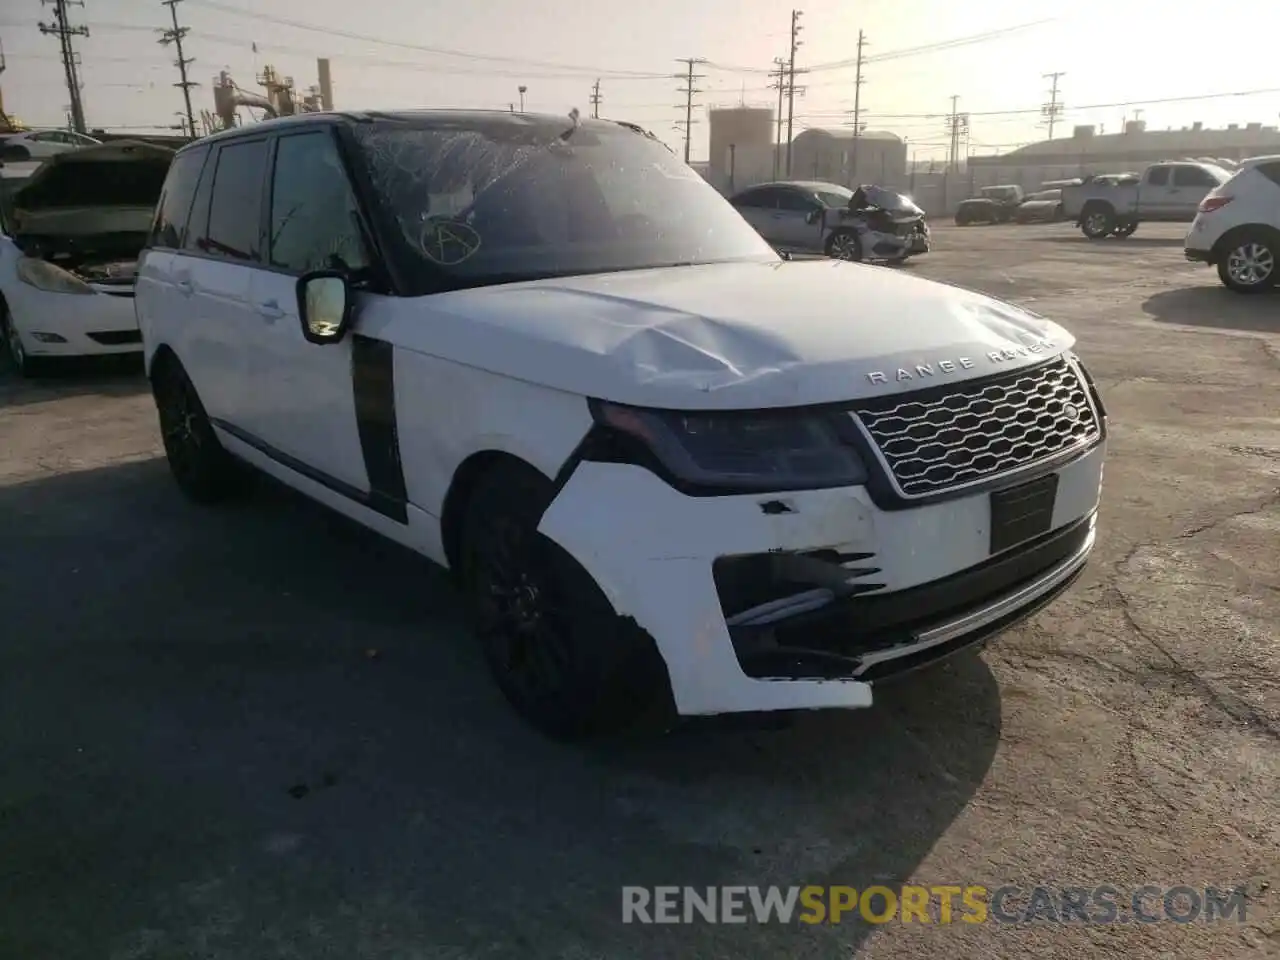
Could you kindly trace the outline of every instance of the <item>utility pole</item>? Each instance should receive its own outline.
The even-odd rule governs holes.
[[[961,135],[968,132],[969,119],[968,114],[958,114],[957,107],[959,97],[953,95],[951,99],[952,107],[951,112],[947,120],[947,124],[949,132],[949,168],[954,171],[958,169],[959,149]]]
[[[185,58],[182,43],[190,28],[179,25],[176,12],[177,4],[183,0],[161,0],[162,5],[169,7],[173,26],[171,30],[164,30],[158,42],[164,47],[171,43],[175,46],[177,58],[174,63],[178,67],[181,80],[174,85],[182,89],[186,112],[187,125],[191,138],[195,140],[195,120],[190,91],[197,83],[189,80],[187,69],[188,65],[194,62],[194,58]]]
[[[850,167],[849,176],[851,181],[849,185],[852,186],[852,180],[857,178],[858,169],[857,156],[861,129],[860,106],[860,91],[863,84],[863,57],[865,41],[864,33],[860,30],[858,36],[855,81],[855,94],[853,116],[853,136],[851,146]]]
[[[703,91],[695,87],[695,81],[703,78],[706,75],[694,74],[695,66],[707,62],[697,58],[689,58],[677,61],[686,64],[686,73],[674,75],[677,79],[685,80],[685,86],[678,88],[678,92],[685,94],[685,102],[683,106],[685,111],[685,120],[681,123],[677,123],[677,127],[682,127],[684,134],[684,160],[687,165],[691,159],[691,133],[692,125],[696,122],[693,118],[693,101],[694,95]]]
[[[786,149],[786,176],[791,177],[792,161],[792,147],[794,112],[794,99],[797,91],[795,83],[796,69],[795,65],[797,52],[800,45],[799,34],[802,29],[800,22],[802,11],[794,8],[791,12],[790,45],[788,68],[787,140]]]
[[[598,119],[599,117],[599,107],[602,101],[600,90],[600,81],[598,78],[594,83],[590,100],[592,107],[592,117]]]
[[[68,21],[67,7],[71,5],[84,6],[80,0],[41,0],[41,5],[52,5],[54,9],[54,24],[38,23],[41,34],[58,36],[69,95],[72,124],[75,131],[82,134],[87,133],[81,96],[81,86],[78,74],[78,59],[72,44],[72,36],[89,36],[89,29],[85,25],[71,26]]]
[[[1046,119],[1048,131],[1048,139],[1053,140],[1056,121],[1063,111],[1063,107],[1058,98],[1059,88],[1059,79],[1066,74],[1060,71],[1043,75],[1043,79],[1051,79],[1050,101],[1042,106],[1041,113]]]
[[[778,94],[778,102],[775,125],[775,146],[773,160],[773,179],[778,180],[780,173],[780,164],[783,134],[783,112],[784,96],[787,88],[786,77],[786,58],[779,57],[774,59],[775,70],[770,73],[770,78],[775,81],[770,87],[776,87]]]

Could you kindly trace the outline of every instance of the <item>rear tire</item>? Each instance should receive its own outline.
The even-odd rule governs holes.
[[[670,725],[674,717],[665,665],[648,634],[629,618],[620,617],[589,573],[560,546],[538,532],[538,523],[554,496],[550,482],[530,467],[513,463],[498,466],[479,478],[465,505],[459,558],[463,584],[485,660],[500,690],[519,715],[549,738],[568,741]]]
[[[1280,255],[1280,245],[1275,238],[1258,231],[1247,231],[1238,234],[1227,243],[1218,259],[1218,271],[1221,282],[1234,292],[1245,294],[1261,293],[1275,286],[1280,280],[1280,274],[1277,270],[1277,259]]]
[[[168,359],[153,376],[153,390],[163,442],[171,472],[183,493],[192,501],[202,504],[221,503],[244,492],[248,479],[248,469],[222,448],[192,382],[178,361]]]
[[[1103,239],[1112,233],[1116,225],[1116,218],[1113,210],[1105,205],[1097,204],[1089,206],[1082,212],[1081,223],[1081,229],[1084,236],[1092,240],[1098,240]]]

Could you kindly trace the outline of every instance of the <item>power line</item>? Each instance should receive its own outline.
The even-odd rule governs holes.
[[[1042,79],[1052,79],[1052,86],[1050,92],[1050,101],[1042,107],[1042,112],[1046,119],[1048,139],[1052,141],[1056,121],[1063,111],[1063,107],[1058,98],[1059,86],[1059,79],[1066,74],[1061,71],[1043,75]]]
[[[880,62],[946,51],[960,47],[991,42],[1008,36],[1055,22],[1058,18],[1049,18],[1031,22],[913,47],[890,51],[867,58],[865,62]],[[731,73],[764,74],[773,72],[764,68],[727,64],[709,60],[707,68]],[[813,64],[807,70],[812,73],[826,72],[857,67],[856,58]]]
[[[792,170],[792,151],[794,112],[794,101],[797,90],[795,82],[796,72],[795,62],[798,48],[802,43],[798,38],[803,26],[799,22],[803,12],[793,8],[791,14],[789,62],[787,67],[788,87],[786,162],[786,176],[790,178]]]
[[[58,36],[69,97],[71,118],[73,129],[82,134],[87,133],[81,94],[81,84],[78,74],[79,61],[72,44],[72,36],[89,36],[88,26],[71,26],[68,21],[67,8],[69,4],[83,7],[81,0],[41,0],[42,6],[51,3],[54,8],[55,23],[51,24],[40,22],[38,28],[42,34]]]
[[[685,86],[678,88],[678,92],[685,93],[685,120],[676,124],[677,128],[683,128],[684,134],[684,160],[686,164],[690,162],[691,156],[691,135],[692,125],[696,122],[693,118],[693,99],[695,94],[703,92],[695,87],[695,81],[704,78],[704,74],[694,74],[695,66],[706,62],[697,58],[688,58],[677,62],[686,63],[686,73],[674,75],[677,79],[685,80]]]
[[[1280,94],[1280,87],[1247,90],[1186,96],[1104,103],[1087,104],[1071,108],[1068,112],[1077,113],[1102,109],[1138,107],[1154,105],[1182,103],[1242,97]],[[1036,115],[1042,112],[1043,107],[1032,107],[1005,110],[981,111],[967,114],[972,117],[992,117],[1003,116]],[[945,119],[950,114],[928,113],[912,113],[908,114],[875,114],[877,118],[882,120],[907,119]]]
[[[592,114],[593,118],[599,118],[599,107],[602,101],[600,90],[600,80],[598,77],[593,86],[590,98],[590,102],[592,106]]]
[[[173,43],[177,57],[173,64],[178,68],[181,80],[174,85],[181,89],[184,98],[187,125],[186,132],[194,139],[197,135],[191,97],[191,88],[200,85],[188,78],[187,66],[194,62],[194,58],[185,58],[182,43],[190,28],[179,25],[176,11],[177,5],[183,0],[161,0],[162,5],[167,6],[170,10],[173,28],[163,32],[158,42],[163,46]]]
[[[628,77],[660,80],[664,75],[637,71],[603,69],[597,66],[578,65],[516,57],[481,54],[469,51],[397,41],[319,25],[289,18],[278,17],[214,0],[189,0],[200,7],[302,30],[369,43],[417,51],[434,55],[521,66],[532,66],[619,78]]]

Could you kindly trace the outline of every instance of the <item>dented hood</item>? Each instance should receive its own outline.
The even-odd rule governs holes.
[[[627,404],[680,409],[746,409],[826,403],[896,393],[945,382],[969,379],[1040,362],[1070,347],[1073,340],[1060,326],[1014,306],[973,292],[879,267],[827,260],[802,262],[761,262],[682,267],[529,282],[439,294],[415,302],[431,309],[432,317],[406,316],[385,333],[399,345],[550,387]]]

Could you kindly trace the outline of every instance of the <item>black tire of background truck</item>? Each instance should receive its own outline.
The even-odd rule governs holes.
[[[1280,233],[1252,228],[1245,228],[1225,237],[1216,259],[1219,277],[1224,286],[1235,292],[1245,294],[1255,294],[1267,291],[1280,283]],[[1245,253],[1247,248],[1254,248],[1247,251],[1255,261],[1260,257],[1269,259],[1271,265],[1268,273],[1255,282],[1241,282],[1237,270],[1237,276],[1232,275],[1231,257],[1238,252]]]
[[[970,222],[968,215],[962,212],[957,212],[955,215],[955,224],[958,226],[967,226]]]
[[[825,255],[830,258],[859,262],[864,258],[860,239],[856,231],[845,229],[839,229],[832,232],[831,236],[827,239],[824,250]]]
[[[652,732],[670,726],[676,720],[665,666],[651,638],[630,618],[619,616],[589,573],[561,547],[536,529],[553,496],[552,483],[532,468],[513,460],[496,465],[478,479],[465,504],[459,555],[462,583],[484,657],[501,692],[519,715],[544,734],[556,740],[573,741],[628,732]]]
[[[1086,205],[1081,214],[1080,226],[1083,234],[1088,238],[1094,240],[1100,240],[1110,235],[1115,228],[1116,220],[1113,208],[1106,204],[1100,203],[1091,203]]]
[[[26,352],[17,336],[15,328],[6,304],[0,299],[0,336],[3,340],[4,350],[10,365],[19,377],[30,377],[41,371],[40,358],[32,358]]]
[[[177,359],[160,358],[152,376],[152,386],[163,442],[171,472],[181,491],[192,501],[202,504],[215,504],[234,498],[245,491],[249,477],[248,468],[227,453],[218,440],[193,384]]]

